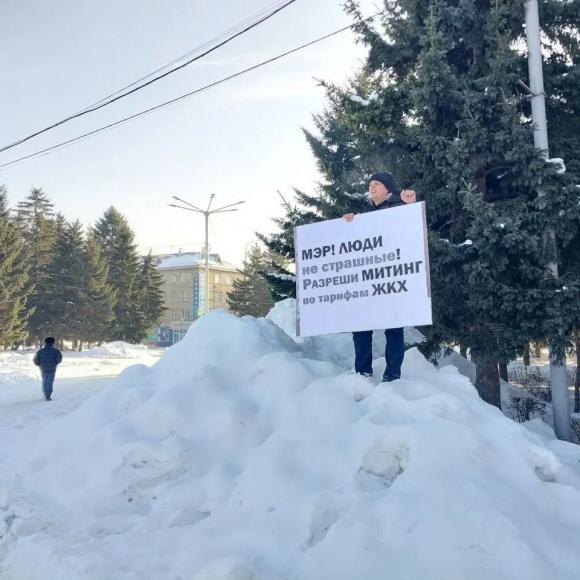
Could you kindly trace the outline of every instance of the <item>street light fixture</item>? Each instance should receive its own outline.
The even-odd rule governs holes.
[[[241,201],[230,204],[211,210],[211,207],[215,194],[211,194],[208,205],[206,210],[203,210],[185,200],[176,196],[172,196],[173,199],[189,207],[184,207],[183,205],[169,204],[170,208],[171,207],[203,214],[204,215],[205,229],[205,313],[209,312],[209,252],[208,239],[209,219],[210,215],[219,213],[234,212],[239,210],[233,207],[245,203],[245,201]]]

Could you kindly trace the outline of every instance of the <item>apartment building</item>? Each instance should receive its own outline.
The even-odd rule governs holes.
[[[157,330],[157,343],[161,346],[168,346],[182,339],[190,325],[205,312],[205,256],[200,252],[191,252],[158,256],[158,269],[163,277],[163,291],[166,310]],[[209,309],[222,308],[228,309],[226,296],[233,286],[233,281],[240,276],[237,267],[221,260],[219,254],[209,254]]]

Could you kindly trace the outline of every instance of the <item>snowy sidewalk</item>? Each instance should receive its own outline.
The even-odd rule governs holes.
[[[132,345],[118,342],[108,344],[83,352],[64,352],[63,362],[58,369],[54,387],[53,401],[47,402],[43,401],[40,373],[32,363],[33,351],[0,351],[0,453],[9,446],[9,440],[19,437],[19,431],[30,426],[45,424],[74,411],[87,399],[93,396],[118,376],[127,367],[137,364],[153,365],[160,358],[162,351],[151,350],[139,345]]]
[[[37,422],[45,422],[68,413],[76,409],[84,400],[93,395],[117,375],[108,376],[68,378],[55,380],[53,400],[47,403],[43,400],[40,380],[20,383],[2,387],[0,395],[0,441],[4,441],[4,435],[8,436],[11,430],[26,427]]]

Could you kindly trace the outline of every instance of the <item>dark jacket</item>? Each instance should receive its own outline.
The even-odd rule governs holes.
[[[33,363],[37,366],[44,372],[51,372],[55,371],[57,366],[62,360],[62,355],[60,351],[51,344],[47,344],[36,353],[33,359]]]
[[[400,195],[401,194],[391,193],[384,201],[377,205],[371,202],[366,206],[365,213],[394,207],[406,205],[406,204],[402,199]]]

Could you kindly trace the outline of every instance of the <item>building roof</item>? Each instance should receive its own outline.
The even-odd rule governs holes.
[[[205,258],[201,252],[191,252],[187,253],[173,254],[158,256],[159,261],[157,267],[159,270],[192,268],[203,267],[205,263]],[[219,255],[210,253],[209,256],[210,269],[219,269],[231,271],[237,271],[238,267],[232,264],[222,261]]]

